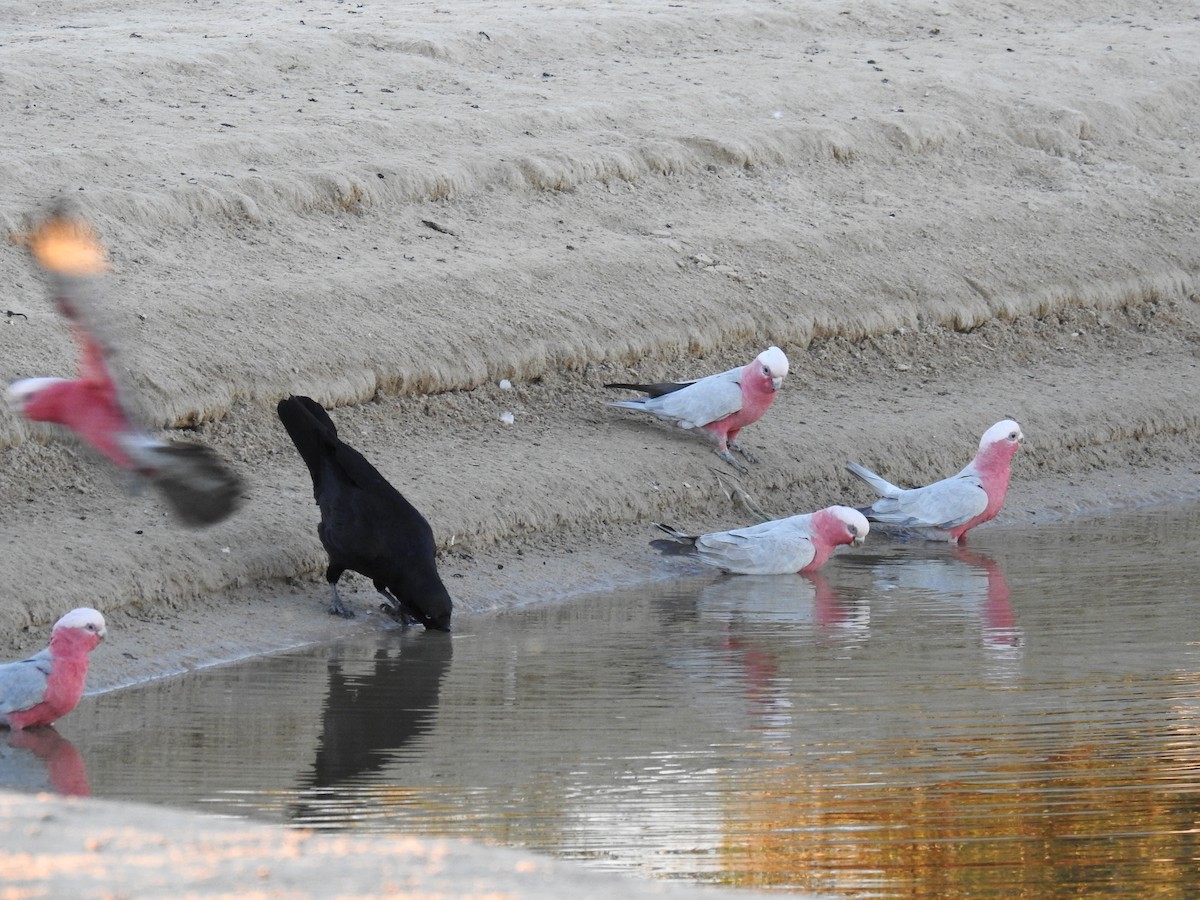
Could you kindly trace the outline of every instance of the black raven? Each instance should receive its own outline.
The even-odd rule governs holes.
[[[341,603],[336,583],[347,568],[371,579],[376,589],[388,600],[394,616],[416,620],[429,629],[449,631],[453,603],[438,574],[435,561],[435,544],[431,527],[422,515],[357,451],[339,439],[335,425],[320,404],[305,396],[292,396],[278,402],[277,414],[311,473],[315,500],[322,514],[317,533],[330,559],[326,577],[331,589],[330,613],[350,617],[354,614]]]

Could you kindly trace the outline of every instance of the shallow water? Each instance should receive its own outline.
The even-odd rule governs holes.
[[[327,829],[415,832],[485,839],[652,877],[879,897],[1071,897],[1090,892],[1182,897],[1200,883],[1200,647],[1193,604],[1200,577],[1200,508],[1144,512],[1034,529],[981,529],[969,550],[878,541],[834,558],[817,577],[749,578],[695,573],[642,590],[462,619],[452,637],[416,631],[311,648],[92,697],[33,748],[0,745],[0,782],[28,788],[53,787]]]

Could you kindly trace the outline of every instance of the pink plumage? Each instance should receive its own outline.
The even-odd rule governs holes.
[[[738,450],[747,460],[756,461],[751,453],[735,443],[742,429],[760,419],[771,405],[789,370],[787,357],[779,347],[771,346],[746,365],[697,380],[656,384],[610,383],[606,387],[625,388],[646,392],[648,397],[612,402],[610,406],[644,411],[684,429],[698,429],[706,433],[716,444],[715,452],[733,466],[745,471],[732,455],[731,450]]]
[[[1003,506],[1011,476],[1011,461],[1024,437],[1018,422],[1006,419],[996,423],[983,434],[975,458],[956,475],[922,487],[904,490],[857,463],[848,463],[848,469],[880,494],[880,499],[860,510],[870,521],[902,534],[955,543],[965,540],[966,533],[976,526],[994,518]]]
[[[53,628],[49,646],[28,659],[0,665],[0,723],[18,729],[51,724],[74,709],[79,702],[85,684],[90,653],[107,634],[103,615],[92,608],[78,608],[61,617]]]
[[[75,325],[73,329],[79,346],[80,354],[78,378],[72,380],[57,378],[30,379],[13,385],[9,392],[20,401],[20,409],[28,420],[55,423],[68,428],[122,469],[137,469],[126,448],[136,438],[137,430],[119,403],[117,385],[108,368],[103,351],[95,339],[81,326]]]
[[[137,425],[109,363],[109,351],[88,322],[88,310],[95,305],[96,280],[105,270],[103,249],[91,228],[83,221],[59,210],[38,225],[26,239],[32,254],[49,275],[57,308],[70,321],[79,349],[77,378],[43,377],[27,378],[11,383],[6,393],[8,401],[28,420],[64,426],[119,467],[153,483],[184,523],[196,526],[209,525],[224,519],[238,507],[242,482],[211,449],[193,442],[156,440]]]
[[[858,510],[842,506],[831,506],[813,513],[797,515],[733,530],[697,535],[688,534],[662,524],[656,526],[674,539],[652,541],[650,545],[667,554],[693,553],[701,562],[732,573],[751,575],[776,575],[814,572],[824,564],[837,547],[845,545],[860,546],[869,532],[869,523]]]

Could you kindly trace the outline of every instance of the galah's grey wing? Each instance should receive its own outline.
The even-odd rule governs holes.
[[[704,378],[685,388],[647,401],[646,407],[659,415],[675,420],[684,427],[699,427],[724,418],[741,409],[743,400],[741,386],[735,379],[739,370]]]
[[[804,530],[783,525],[778,522],[764,523],[750,528],[704,535],[697,542],[697,549],[703,561],[743,574],[781,574],[797,572],[813,561],[816,553],[814,546]]]
[[[0,665],[0,716],[28,709],[40,703],[45,697],[51,664],[48,651],[43,651],[30,659]]]
[[[881,523],[901,527],[935,527],[943,529],[952,529],[968,522],[986,509],[988,498],[979,478],[973,475],[958,475],[921,488],[904,491],[896,499],[881,499],[872,506],[872,517]]]

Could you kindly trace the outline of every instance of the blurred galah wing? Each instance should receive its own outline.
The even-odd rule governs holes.
[[[76,378],[46,377],[27,378],[12,383],[7,390],[8,401],[30,421],[55,423],[68,429],[121,468],[155,485],[185,525],[204,526],[223,520],[239,506],[242,483],[214,451],[198,443],[182,441],[165,442],[152,437],[136,423],[111,364],[111,353],[90,322],[101,315],[96,299],[99,277],[107,270],[102,247],[88,223],[64,211],[54,211],[23,239],[49,278],[57,308],[69,319],[78,347],[78,370]]]

